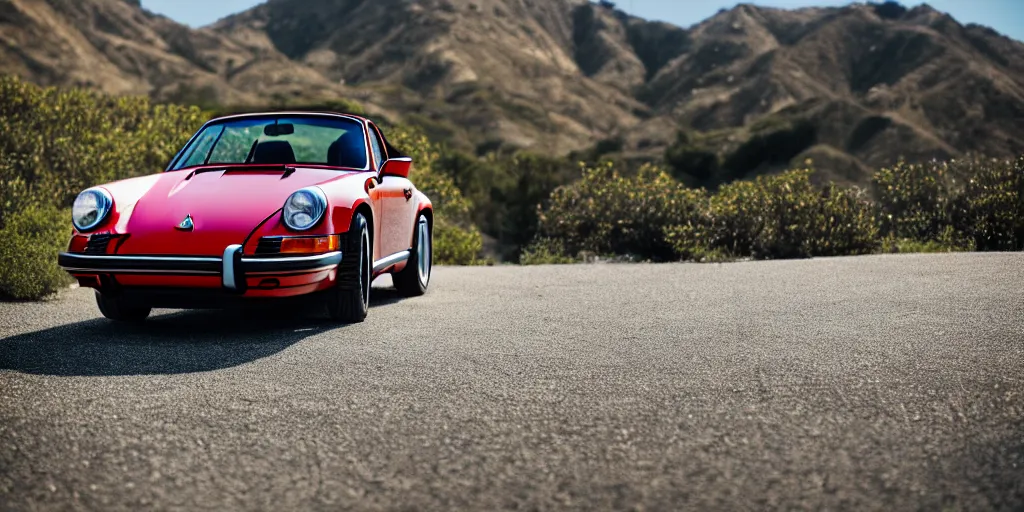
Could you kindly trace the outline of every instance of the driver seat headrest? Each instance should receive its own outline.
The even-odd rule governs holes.
[[[292,147],[288,141],[266,141],[258,144],[255,151],[253,159],[253,163],[264,164],[289,164],[296,163],[296,158]]]
[[[353,130],[345,133],[332,143],[328,149],[327,164],[331,166],[359,169],[366,167],[367,163],[365,140],[361,131]]]

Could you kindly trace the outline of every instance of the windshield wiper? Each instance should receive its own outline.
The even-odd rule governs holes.
[[[226,130],[223,126],[217,137],[211,145],[210,149],[207,154],[203,162],[203,165],[207,165],[217,145],[221,139]]]
[[[249,164],[254,156],[259,142],[259,137],[257,137],[252,144],[249,152],[243,163],[244,164]]]

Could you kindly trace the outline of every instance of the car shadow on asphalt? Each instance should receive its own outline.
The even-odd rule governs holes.
[[[313,335],[349,327],[326,320],[322,314],[289,307],[279,310],[257,309],[246,311],[216,310],[188,310],[157,314],[141,324],[121,324],[99,318],[0,339],[0,371],[10,370],[28,374],[59,376],[114,376],[182,374],[230,368],[271,356]],[[370,309],[399,302],[402,298],[396,290],[373,288]],[[372,322],[372,313],[366,322]]]

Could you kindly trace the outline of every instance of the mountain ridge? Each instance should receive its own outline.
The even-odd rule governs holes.
[[[787,129],[801,136],[786,151],[757,154],[730,171],[733,178],[767,171],[809,158],[832,167],[827,178],[863,184],[867,170],[903,159],[953,158],[968,152],[1007,157],[1024,152],[1024,44],[979,25],[963,24],[925,4],[909,9],[893,2],[785,10],[740,3],[688,28],[630,16],[607,3],[571,0],[272,0],[195,30],[144,10],[136,0],[4,0],[0,5],[0,70],[46,85],[82,85],[115,94],[143,94],[166,101],[210,101],[221,104],[252,105],[347,98],[362,101],[370,113],[421,125],[434,136],[472,153],[503,147],[566,154],[612,138],[620,141],[623,156],[656,159],[686,131],[695,145],[726,160]]]

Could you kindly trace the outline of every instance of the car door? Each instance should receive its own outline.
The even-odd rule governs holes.
[[[412,181],[404,177],[387,175],[382,175],[378,187],[381,191],[383,215],[383,220],[381,234],[381,257],[384,258],[410,249],[413,231],[415,224],[415,205],[412,201],[413,189]],[[387,155],[382,137],[374,125],[369,124],[371,146],[376,161],[386,162]]]
[[[384,191],[378,184],[372,184],[368,191],[368,194],[375,217],[373,220],[373,244],[372,257],[375,262],[388,254],[385,251],[382,237],[384,221],[383,215]]]
[[[372,231],[373,242],[372,257],[375,262],[388,255],[385,249],[382,235],[384,231],[384,199],[387,193],[381,183],[374,179],[368,189],[368,194],[374,216]],[[383,157],[372,133],[374,130],[367,128],[367,143],[370,150],[370,161],[369,168],[378,174],[383,163]]]

